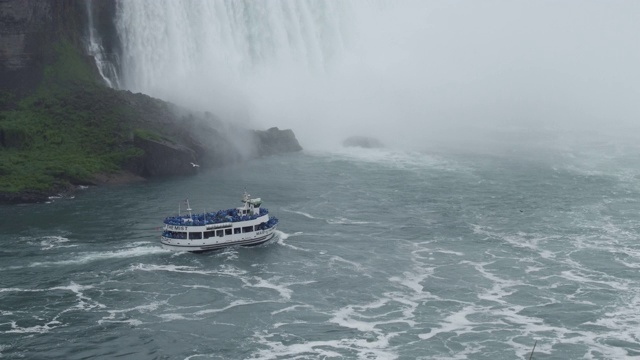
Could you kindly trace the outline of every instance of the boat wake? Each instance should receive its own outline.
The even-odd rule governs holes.
[[[28,267],[49,267],[58,266],[79,265],[99,261],[115,259],[126,259],[134,257],[140,257],[158,254],[172,254],[171,250],[166,250],[158,246],[151,246],[147,247],[141,247],[129,248],[117,251],[91,252],[81,253],[71,259],[46,262],[34,262],[28,265]]]
[[[276,236],[277,240],[276,243],[283,246],[296,250],[305,251],[309,251],[311,250],[301,248],[287,243],[284,241],[292,237],[294,237],[299,236],[303,234],[302,232],[297,232],[292,234],[288,234],[279,230],[276,230]]]
[[[314,216],[305,212],[300,211],[290,210],[285,208],[281,209],[286,212],[297,214],[305,217],[311,219],[321,219]]]

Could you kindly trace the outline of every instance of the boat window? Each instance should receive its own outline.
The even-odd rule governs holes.
[[[252,232],[253,230],[253,226],[245,226],[247,227],[243,227],[242,230],[243,233]]]
[[[214,237],[215,235],[215,231],[211,230],[213,231],[207,231],[203,233],[204,237],[204,239],[211,238],[209,237]]]
[[[200,232],[193,232],[189,233],[189,239],[202,239],[202,233]]]
[[[222,230],[217,230],[216,236],[217,235],[219,237],[223,237],[223,235],[224,231]]]
[[[171,231],[167,232],[168,237],[175,239],[186,239],[186,233],[184,232],[176,232]]]
[[[232,229],[225,229],[225,235],[232,235]]]
[[[234,229],[234,234],[240,234],[241,232],[241,228],[234,228],[233,231]]]

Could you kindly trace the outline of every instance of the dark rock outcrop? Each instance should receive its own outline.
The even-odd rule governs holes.
[[[40,0],[0,0],[0,80],[0,91],[10,91],[16,93],[24,93],[36,87],[42,79],[45,66],[54,55],[50,45],[62,37],[69,41],[78,45],[82,42],[83,34],[86,24],[86,18],[83,14],[86,8],[83,2],[78,0],[64,0],[60,1]]]
[[[52,193],[48,191],[41,191],[31,190],[29,191],[23,191],[14,193],[4,192],[0,192],[0,204],[9,204],[32,203],[37,203],[44,202],[48,200],[48,196]]]
[[[254,131],[255,139],[256,149],[258,156],[266,156],[280,153],[295,152],[303,150],[291,129],[281,130],[276,127],[273,127],[265,131]]]
[[[163,139],[145,139],[134,135],[134,146],[144,151],[144,154],[140,160],[141,167],[137,169],[136,173],[144,177],[168,176],[177,175],[190,175],[196,173],[196,167],[192,164],[196,164],[197,159],[195,151],[181,144],[175,144]]]

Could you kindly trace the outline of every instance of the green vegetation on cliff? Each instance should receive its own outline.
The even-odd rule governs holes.
[[[117,172],[125,178],[184,175],[195,174],[198,170],[190,164],[197,163],[203,168],[228,164],[248,158],[302,150],[292,131],[273,128],[266,131],[252,131],[226,124],[209,113],[199,114],[148,96],[109,88],[103,84],[91,57],[86,56],[80,46],[65,39],[49,45],[44,51],[45,66],[35,67],[38,86],[18,92],[0,92],[0,203],[31,202],[44,201],[48,195],[68,189],[73,185],[99,183],[119,179],[110,175]]]
[[[101,84],[88,58],[70,43],[62,41],[52,46],[55,53],[54,60],[44,68],[43,81],[32,95],[19,99],[9,93],[0,94],[0,192],[13,193],[30,190],[45,192],[75,184],[90,183],[94,174],[118,171],[128,159],[141,155],[141,151],[133,147],[131,126],[134,114],[121,100],[117,92]]]

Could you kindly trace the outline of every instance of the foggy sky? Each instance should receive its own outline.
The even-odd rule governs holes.
[[[640,115],[640,1],[407,1],[377,11],[358,9],[358,28],[353,47],[340,64],[333,64],[323,79],[310,79],[307,85],[292,78],[293,102],[301,106],[291,116],[291,127],[304,130],[296,116],[307,116],[317,122],[330,124],[342,134],[361,134],[376,136],[393,143],[417,144],[424,141],[473,137],[482,132],[505,128],[583,130],[603,131],[638,126]]]
[[[160,47],[157,54],[145,55],[164,67],[154,74],[146,63],[137,73],[148,72],[150,76],[138,82],[136,90],[216,113],[229,120],[244,123],[250,126],[292,128],[305,148],[334,146],[350,135],[374,136],[389,144],[413,147],[432,141],[462,142],[496,131],[630,131],[640,132],[640,1],[549,1],[477,1],[473,0],[429,1],[422,0],[330,2],[313,3],[312,10],[323,7],[325,12],[304,18],[296,26],[271,29],[266,25],[256,28],[232,29],[231,38],[242,29],[248,36],[234,38],[232,42],[188,43],[202,28],[183,28],[184,37],[174,29],[198,25],[215,35],[215,19],[175,20],[160,19],[157,26],[165,26],[157,42],[172,40],[171,47]],[[284,0],[260,4],[259,17],[274,17],[273,26],[279,26],[274,8],[281,12],[301,4]],[[244,49],[258,48],[261,62],[247,70]],[[309,19],[322,20],[329,31],[311,33]],[[315,43],[306,48],[298,43],[302,37],[292,31],[302,32]],[[241,41],[262,41],[257,48]],[[130,26],[139,26],[140,18],[133,18]],[[266,56],[277,52],[286,53],[286,57]],[[242,2],[245,7],[257,6],[255,2]],[[180,49],[184,52],[177,57],[171,53]],[[235,63],[244,64],[242,68],[233,68]],[[145,47],[154,42],[140,41]]]

